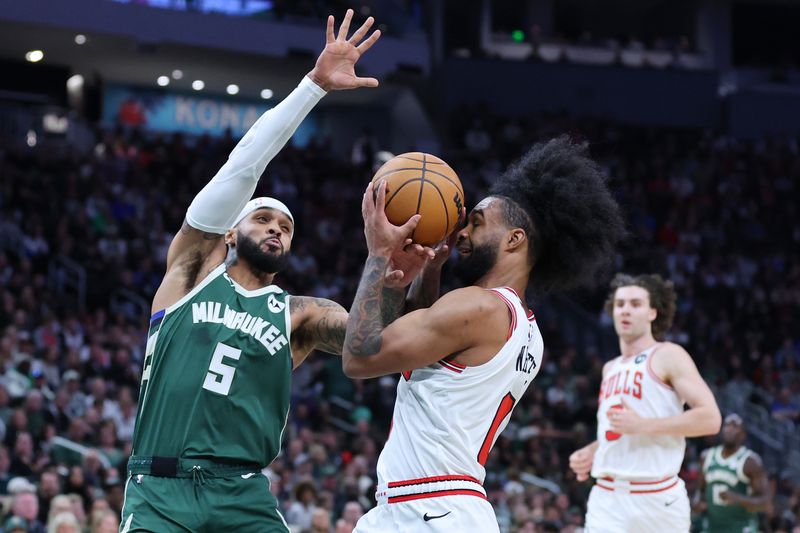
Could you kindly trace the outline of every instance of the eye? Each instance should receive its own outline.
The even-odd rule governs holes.
[[[281,230],[287,233],[291,232],[290,231],[290,228],[288,226],[284,225],[282,227],[281,225]]]

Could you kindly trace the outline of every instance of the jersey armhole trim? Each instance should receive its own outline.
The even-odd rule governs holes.
[[[646,368],[652,379],[657,383],[663,387],[669,390],[674,392],[675,390],[672,386],[662,380],[655,372],[652,367],[652,362],[654,354],[660,349],[663,343],[659,343],[652,351],[647,358]]]
[[[510,323],[506,340],[507,341],[511,338],[517,324],[516,311],[511,301],[502,294],[499,290],[495,289],[490,289],[490,291],[494,293],[501,298],[508,308],[510,315]]]
[[[164,314],[168,314],[176,310],[189,301],[211,282],[218,277],[225,267],[223,262],[214,269],[184,296],[175,303],[163,310]]]

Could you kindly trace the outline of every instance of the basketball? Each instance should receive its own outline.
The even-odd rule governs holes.
[[[464,194],[460,180],[452,168],[445,162],[436,156],[419,152],[410,152],[395,156],[378,169],[372,181],[377,186],[381,180],[386,180],[386,197],[385,212],[389,221],[396,225],[402,225],[415,214],[423,215],[411,236],[414,242],[430,247],[441,241],[455,229],[464,203]]]

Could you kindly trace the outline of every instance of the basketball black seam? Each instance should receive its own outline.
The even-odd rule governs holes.
[[[394,197],[399,193],[402,188],[411,183],[415,182],[420,181],[418,178],[414,178],[406,181],[391,195],[391,197],[387,199],[385,203],[384,208],[388,207],[389,204]]]
[[[463,196],[463,192],[461,187],[456,182],[446,175],[436,171],[430,170],[425,171],[430,172],[445,179],[455,186]],[[378,176],[374,179],[381,179],[396,172],[414,170],[421,170],[417,167],[413,167],[411,168],[404,168],[394,169]]]
[[[426,156],[423,152],[423,156],[421,172],[421,181],[419,190],[418,203],[416,208],[416,212],[418,215],[421,206],[421,202],[425,183],[426,163]],[[414,239],[416,231],[416,227],[412,232],[411,237],[412,241]]]
[[[423,162],[423,160],[415,159],[411,157],[405,156],[398,156],[395,158],[399,159],[403,159],[412,161],[417,162]],[[441,161],[438,162],[434,161],[430,161],[427,163],[432,164],[446,164],[445,162]]]
[[[448,206],[443,194],[439,188],[434,182],[430,181],[428,183],[435,188],[438,193],[439,194],[445,208],[445,215],[447,226],[446,225],[445,238],[449,233],[449,211]]]

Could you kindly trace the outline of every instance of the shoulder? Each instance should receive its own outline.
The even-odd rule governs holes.
[[[604,363],[602,370],[602,376],[605,377],[606,375],[611,369],[614,365],[621,357],[622,356],[618,356]]]
[[[446,310],[448,314],[465,318],[474,317],[486,318],[507,309],[507,305],[497,292],[479,287],[471,286],[450,291],[438,299],[429,309],[434,315]]]
[[[668,377],[692,368],[697,368],[690,354],[680,345],[670,342],[663,342],[658,345],[651,354],[649,363],[658,376]]]
[[[743,466],[744,472],[749,478],[763,469],[763,463],[760,455],[755,452],[751,450],[747,449],[745,456],[744,467]]]

